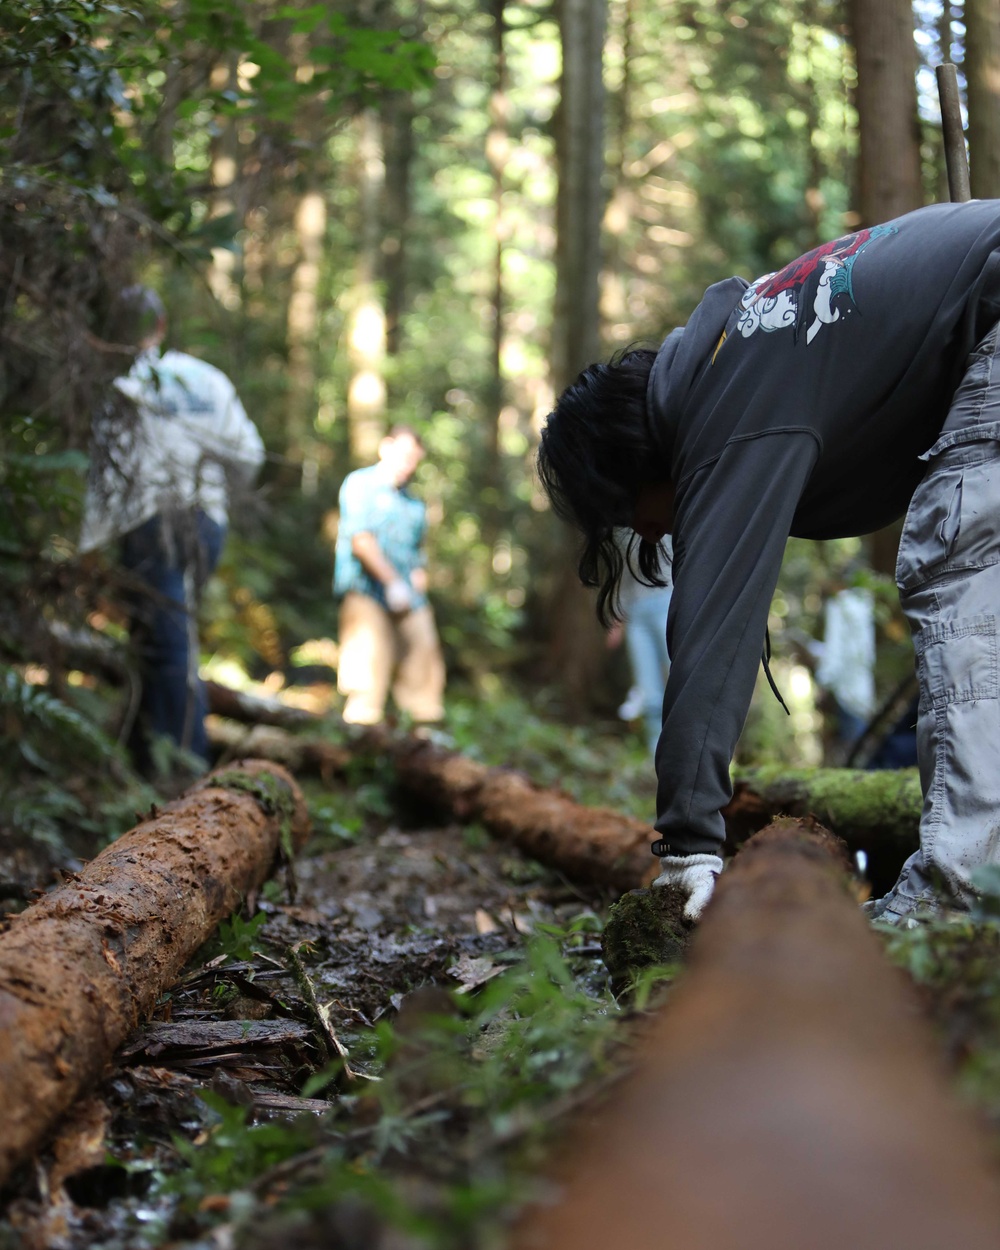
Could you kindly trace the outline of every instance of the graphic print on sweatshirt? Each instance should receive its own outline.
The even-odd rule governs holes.
[[[758,330],[769,332],[791,327],[797,339],[812,312],[806,332],[806,342],[811,343],[823,325],[833,324],[856,307],[852,278],[855,263],[868,245],[882,236],[897,233],[898,227],[881,225],[865,229],[815,248],[780,270],[756,279],[746,290],[740,304],[741,311],[737,327],[742,336],[748,338]]]

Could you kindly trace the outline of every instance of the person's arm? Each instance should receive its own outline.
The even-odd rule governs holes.
[[[360,531],[351,537],[351,551],[360,562],[366,573],[384,586],[388,586],[391,582],[400,578],[400,574],[384,555],[374,534],[369,531]]]
[[[819,450],[808,433],[781,433],[730,444],[720,458],[679,491],[677,521],[674,531],[674,588],[669,619],[668,646],[672,661],[665,695],[663,728],[656,753],[658,787],[656,829],[673,856],[718,855],[725,835],[721,809],[731,798],[730,763],[749,708],[762,653],[768,614],[793,516]]]
[[[351,550],[366,572],[384,587],[387,605],[392,612],[405,612],[412,605],[413,587],[386,558],[373,532],[361,530],[351,536]]]
[[[265,457],[264,445],[258,430],[247,414],[235,390],[226,380],[229,390],[223,405],[218,431],[219,442],[218,453],[226,462],[230,472],[236,472],[247,487],[252,483]]]

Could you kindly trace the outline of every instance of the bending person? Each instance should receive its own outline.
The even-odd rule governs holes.
[[[612,614],[624,562],[615,542],[615,526],[634,530],[627,557],[648,580],[658,575],[663,535],[674,535],[673,590],[668,632],[671,663],[656,761],[658,785],[655,853],[661,857],[660,884],[676,883],[689,895],[688,914],[698,915],[722,867],[723,807],[731,796],[730,761],[744,723],[766,639],[768,613],[788,535],[820,539],[868,534],[906,514],[895,577],[913,636],[921,691],[917,735],[923,802],[920,849],[908,859],[894,888],[871,911],[895,922],[942,905],[969,907],[976,896],[976,868],[1000,861],[1000,752],[996,606],[1000,599],[1000,201],[933,205],[824,245],[751,284],[735,277],[710,287],[684,329],[671,333],[658,351],[635,350],[587,370],[563,393],[542,434],[538,472],[556,509],[584,531],[581,578],[599,587],[598,612]]]

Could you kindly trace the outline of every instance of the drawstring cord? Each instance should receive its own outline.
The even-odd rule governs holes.
[[[777,686],[770,670],[769,663],[771,656],[771,646],[769,630],[765,627],[765,640],[762,661],[764,672],[771,690],[775,697],[786,713],[790,717],[790,711]]]

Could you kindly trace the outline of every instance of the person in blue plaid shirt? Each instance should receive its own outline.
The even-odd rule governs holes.
[[[340,517],[335,556],[334,594],[339,600],[339,635],[338,688],[345,697],[344,719],[350,723],[373,724],[382,721],[390,689],[396,706],[418,723],[432,723],[442,719],[445,669],[432,608],[427,599],[427,572],[423,546],[426,529],[426,506],[406,489],[426,451],[415,430],[399,424],[380,442],[378,464],[348,474],[342,485],[339,498]]]

